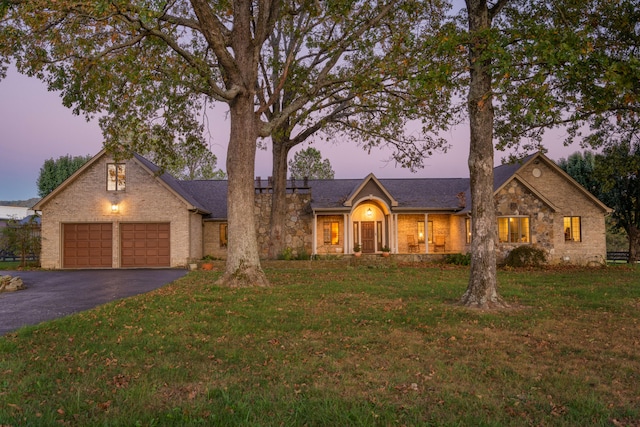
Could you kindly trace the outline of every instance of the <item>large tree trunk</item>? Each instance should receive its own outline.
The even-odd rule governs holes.
[[[228,222],[228,244],[225,274],[219,279],[218,283],[227,286],[266,286],[270,284],[261,268],[257,242],[256,224],[254,216],[255,204],[255,196],[254,177],[257,134],[252,96],[240,95],[230,107],[230,139],[227,156],[228,189],[227,200]]]
[[[277,15],[279,0],[254,2],[250,0],[234,0],[233,5],[233,28],[230,33],[230,40],[233,53],[233,58],[220,48],[219,29],[214,26],[209,31],[214,47],[218,49],[217,56],[226,72],[224,75],[226,87],[237,89],[234,98],[229,102],[230,112],[230,139],[227,152],[228,191],[227,196],[228,228],[228,241],[227,258],[225,272],[217,283],[228,286],[268,286],[269,282],[261,268],[258,249],[255,214],[255,193],[254,180],[256,149],[256,143],[259,133],[259,120],[254,109],[258,68],[259,51],[265,38],[272,29],[271,18]],[[207,2],[192,0],[197,13],[213,22]],[[254,11],[258,18],[254,19]]]
[[[288,154],[291,148],[289,144],[279,141],[275,135],[273,138],[273,167],[272,172],[273,188],[270,223],[269,258],[275,259],[282,253],[285,247],[285,229],[287,205],[286,198],[287,174],[288,167],[287,162]]]
[[[468,105],[470,125],[470,141],[469,164],[472,208],[472,233],[470,278],[467,289],[460,302],[468,307],[483,308],[502,307],[506,305],[497,292],[496,244],[497,230],[493,191],[493,164],[494,160],[493,135],[494,115],[489,61],[480,58],[487,41],[482,39],[482,31],[490,28],[491,22],[486,0],[466,0],[469,18],[469,31],[472,37],[470,44],[470,84],[468,98]]]

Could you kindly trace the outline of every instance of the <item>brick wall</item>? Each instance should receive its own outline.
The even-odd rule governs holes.
[[[185,266],[189,258],[200,257],[199,252],[192,255],[191,251],[197,251],[198,245],[190,243],[202,240],[201,226],[195,224],[200,221],[191,215],[187,210],[184,202],[161,184],[133,159],[126,161],[126,191],[115,192],[106,190],[106,165],[113,161],[105,155],[98,159],[42,207],[42,243],[41,264],[43,268],[62,268],[62,241],[61,237],[62,223],[108,222],[113,224],[113,268],[120,267],[119,224],[125,222],[169,222],[171,226],[171,266]],[[114,202],[119,204],[119,212],[115,214],[111,212],[111,206]]]

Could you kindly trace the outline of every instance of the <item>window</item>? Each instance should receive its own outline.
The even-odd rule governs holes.
[[[424,243],[425,241],[425,225],[424,221],[418,221],[417,225],[418,231],[418,243]]]
[[[502,243],[530,243],[529,218],[527,217],[502,217],[498,219],[498,225],[499,241]]]
[[[433,221],[428,221],[428,243],[433,243],[434,228],[433,227]]]
[[[570,217],[564,217],[564,233],[565,241],[572,241],[581,242],[581,218],[572,216]]]
[[[220,247],[222,248],[226,248],[228,244],[228,224],[226,223],[221,223],[219,228],[220,242]]]
[[[111,164],[107,164],[107,191],[125,191],[125,165],[123,164],[109,163]]]
[[[382,246],[383,235],[382,228],[382,222],[377,220],[376,225],[376,238],[377,246],[378,250],[381,250]]]
[[[471,219],[469,218],[465,218],[465,227],[466,243],[469,244],[471,243]]]
[[[325,221],[323,224],[323,238],[324,244],[339,245],[339,222],[335,221]]]

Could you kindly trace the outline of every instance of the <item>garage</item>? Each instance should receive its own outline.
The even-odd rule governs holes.
[[[125,268],[130,267],[170,267],[170,223],[120,223],[121,237],[121,267]]]
[[[62,225],[63,229],[63,268],[112,268],[112,223],[69,223]]]

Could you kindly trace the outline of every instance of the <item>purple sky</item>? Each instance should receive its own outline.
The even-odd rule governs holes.
[[[46,159],[59,157],[68,154],[73,156],[90,154],[95,155],[102,147],[102,137],[97,121],[87,123],[83,117],[74,116],[70,109],[63,107],[58,93],[48,92],[45,84],[36,79],[24,76],[11,69],[6,79],[0,81],[0,200],[22,200],[37,196],[36,181],[41,167]],[[379,150],[368,154],[359,147],[347,144],[317,143],[312,144],[331,162],[336,178],[363,178],[370,172],[380,178],[421,177],[467,177],[468,135],[467,126],[463,125],[449,134],[449,140],[453,147],[445,154],[439,153],[425,160],[425,168],[414,174],[388,161],[391,151]],[[211,149],[218,158],[218,167],[224,168],[228,138],[228,123],[225,118],[225,106],[218,106],[210,117]],[[562,146],[562,135],[549,135],[545,141],[550,157],[555,160],[581,150],[577,145],[568,148]],[[258,150],[255,175],[265,178],[271,174],[271,151]],[[498,165],[504,153],[497,152],[495,157]],[[309,146],[305,143],[301,148]]]

